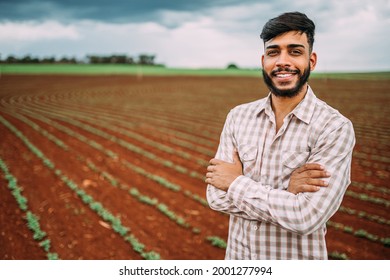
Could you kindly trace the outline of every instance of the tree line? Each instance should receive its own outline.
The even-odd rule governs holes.
[[[155,60],[155,55],[141,54],[137,57],[133,57],[125,55],[110,55],[106,56],[102,55],[87,55],[85,60],[79,60],[74,57],[70,58],[64,57],[58,59],[54,57],[47,57],[41,58],[37,57],[33,57],[30,55],[26,55],[22,57],[18,57],[13,55],[10,55],[3,59],[2,60],[0,56],[0,63],[13,64],[19,63],[30,64],[77,64],[81,63],[94,64],[119,64],[142,65],[156,65]]]

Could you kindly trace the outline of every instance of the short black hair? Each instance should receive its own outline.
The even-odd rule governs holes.
[[[311,52],[313,48],[315,31],[315,23],[304,14],[299,12],[288,12],[282,14],[277,17],[270,19],[264,26],[260,36],[264,43],[280,35],[290,31],[297,31],[301,33],[305,33],[307,35],[309,47]]]

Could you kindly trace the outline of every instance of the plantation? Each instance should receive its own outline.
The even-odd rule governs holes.
[[[226,115],[233,106],[263,97],[268,93],[260,77],[224,76],[71,75],[21,75],[3,74],[0,79],[0,196],[2,200],[0,208],[0,258],[5,259],[223,259],[228,230],[228,216],[209,209],[205,196],[204,174],[209,160],[215,153]],[[327,243],[331,259],[390,259],[390,253],[390,117],[390,79],[383,76],[366,79],[334,79],[330,76],[313,78],[310,83],[316,95],[340,111],[353,122],[357,140],[352,162],[352,180],[339,211],[328,222]]]

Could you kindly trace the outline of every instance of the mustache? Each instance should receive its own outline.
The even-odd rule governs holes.
[[[271,70],[271,75],[275,76],[277,73],[281,72],[292,73],[296,74],[300,74],[300,70],[296,69],[296,70],[291,69],[287,67],[284,68],[280,67],[276,69],[272,71]]]

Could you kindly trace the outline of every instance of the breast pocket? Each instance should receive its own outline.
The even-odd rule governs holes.
[[[243,144],[238,146],[238,151],[240,159],[243,165],[244,176],[245,175],[251,177],[254,175],[256,163],[257,161],[258,149],[256,146],[244,145]]]
[[[279,182],[283,185],[283,189],[287,189],[288,187],[289,180],[292,172],[306,163],[310,155],[310,152],[306,151],[284,151],[282,155],[282,171],[281,182]]]

